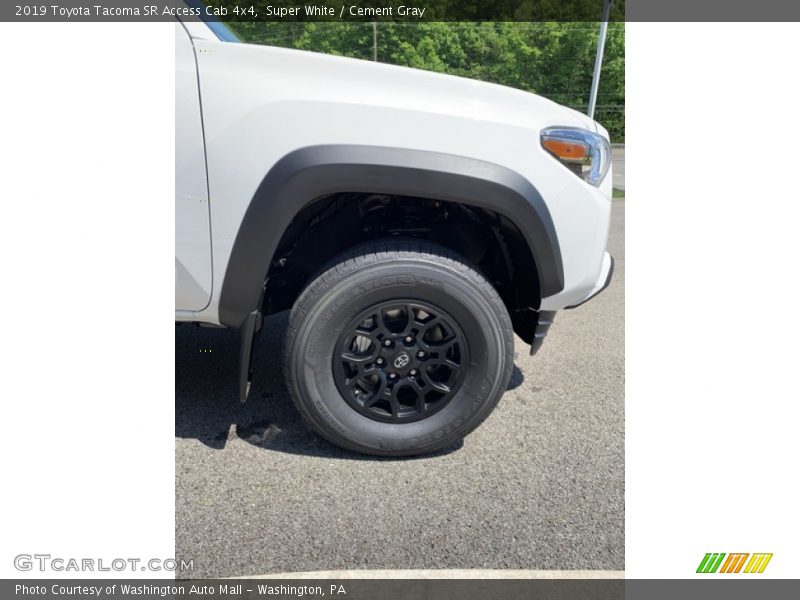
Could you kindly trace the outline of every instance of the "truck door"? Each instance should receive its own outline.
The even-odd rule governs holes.
[[[201,310],[209,304],[212,290],[212,274],[210,230],[210,215],[204,141],[196,61],[192,41],[181,23],[176,22],[176,31],[175,148],[175,207],[176,229],[175,256],[176,310]]]

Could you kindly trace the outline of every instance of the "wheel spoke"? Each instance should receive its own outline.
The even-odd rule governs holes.
[[[444,383],[433,380],[428,373],[424,373],[422,376],[427,384],[430,385],[433,389],[442,393],[449,394],[451,390],[450,386]]]
[[[425,395],[419,388],[415,386],[415,390],[417,398],[415,405],[415,409],[421,413],[425,413],[426,407]]]
[[[431,328],[441,323],[440,317],[434,316],[433,318],[429,319],[423,323],[424,327],[424,330],[426,333],[431,330]]]
[[[374,405],[380,398],[380,394],[378,393],[374,393],[373,395],[368,398],[364,401],[363,405],[366,409]]]
[[[392,337],[394,334],[388,327],[386,323],[386,315],[384,310],[381,310],[377,316],[377,324],[378,330],[383,336],[388,337]]]
[[[395,385],[394,387],[390,388],[387,386],[382,390],[382,394],[383,398],[389,402],[391,412],[393,417],[397,418],[399,416],[400,408],[399,402],[397,398],[397,394],[398,386]]]
[[[405,336],[412,333],[415,322],[414,314],[413,310],[412,305],[406,304],[402,306],[406,314],[406,324],[403,329],[400,335]]]
[[[385,380],[382,376],[379,376],[379,382],[378,386],[374,389],[370,397],[364,401],[363,406],[366,408],[370,407],[383,398],[385,399],[388,391],[390,393]]]
[[[451,388],[447,385],[443,383],[429,380],[430,384],[434,389],[443,393],[449,394],[451,392]]]

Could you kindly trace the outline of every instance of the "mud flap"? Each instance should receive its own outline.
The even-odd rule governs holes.
[[[538,352],[542,345],[556,316],[556,311],[539,311],[537,319],[537,324],[531,344],[530,354],[534,355]]]
[[[242,403],[246,401],[249,393],[252,377],[253,368],[252,370],[253,351],[255,346],[255,342],[262,326],[262,314],[257,310],[250,313],[241,328],[240,354],[239,379],[239,396]]]

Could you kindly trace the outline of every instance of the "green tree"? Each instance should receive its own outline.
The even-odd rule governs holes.
[[[377,23],[379,61],[492,82],[536,93],[583,112],[587,110],[599,30],[598,22],[430,22],[414,23],[383,21]],[[246,42],[300,49],[370,60],[373,56],[372,43],[373,25],[366,22],[272,22],[268,23],[230,23],[231,27]],[[624,142],[624,22],[609,23],[595,118],[608,129],[614,142]],[[511,4],[521,11],[527,6],[518,2]]]

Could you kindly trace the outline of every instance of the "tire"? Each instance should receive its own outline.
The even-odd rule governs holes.
[[[451,251],[429,243],[413,241],[383,241],[362,245],[337,258],[306,286],[291,311],[284,344],[283,366],[289,392],[298,410],[313,429],[333,444],[357,452],[388,456],[418,455],[449,447],[480,425],[491,413],[508,385],[513,365],[513,332],[508,312],[493,286],[461,257]]]

